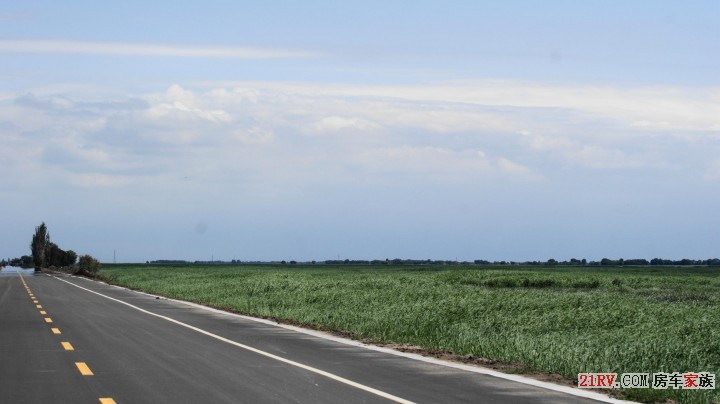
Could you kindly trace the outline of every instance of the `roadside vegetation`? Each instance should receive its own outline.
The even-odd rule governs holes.
[[[90,255],[84,255],[79,258],[78,264],[74,267],[72,272],[78,275],[82,275],[90,277],[96,277],[101,267],[101,263]]]
[[[102,264],[90,255],[84,255],[80,257],[79,262],[77,253],[72,250],[63,250],[55,243],[51,241],[50,235],[46,225],[43,221],[40,225],[36,227],[30,245],[31,255],[0,262],[0,266],[8,265],[30,268],[34,267],[36,271],[48,270],[64,272],[79,275],[91,277],[96,277]]]
[[[555,373],[576,381],[578,372],[674,372],[705,371],[720,374],[720,268],[617,267],[613,268],[564,267],[470,268],[424,267],[272,266],[195,266],[109,265],[100,272],[102,277],[112,283],[170,297],[342,333],[353,337],[382,343],[405,344],[432,350],[520,364],[526,371]],[[619,397],[650,402],[671,399],[678,402],[705,403],[720,401],[719,391],[688,391],[635,389],[619,392]]]

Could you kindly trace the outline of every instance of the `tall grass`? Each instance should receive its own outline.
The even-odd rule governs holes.
[[[707,371],[720,374],[720,270],[705,268],[531,268],[355,267],[268,267],[199,267],[114,266],[103,270],[102,275],[110,282],[167,296],[230,309],[254,315],[302,323],[317,328],[342,331],[356,337],[387,343],[412,344],[435,350],[519,363],[536,370],[558,373],[574,380],[579,372],[666,372]],[[703,403],[720,401],[718,391],[687,391],[635,389],[621,392],[622,397],[644,401],[672,399],[680,402]]]

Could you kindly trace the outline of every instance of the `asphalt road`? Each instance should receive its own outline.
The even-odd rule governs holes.
[[[75,277],[52,276],[7,268],[0,272],[0,403],[358,403],[403,402],[435,403],[590,403],[594,400],[483,374],[479,374],[351,345],[233,315],[210,311],[196,306],[142,294]]]

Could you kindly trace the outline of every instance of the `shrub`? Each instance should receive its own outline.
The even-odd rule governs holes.
[[[98,260],[89,255],[84,255],[79,258],[76,274],[94,277],[96,276],[100,268],[100,264]]]

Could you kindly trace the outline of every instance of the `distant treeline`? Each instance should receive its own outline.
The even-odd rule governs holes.
[[[673,266],[720,266],[720,259],[716,258],[703,260],[696,260],[688,259],[674,260],[655,258],[650,260],[644,259],[612,259],[604,258],[599,261],[589,261],[585,259],[576,259],[575,258],[565,261],[558,261],[554,259],[550,259],[546,261],[499,261],[477,260],[471,261],[434,260],[393,259],[379,260],[328,260],[324,261],[325,264],[338,265],[344,264],[363,265],[478,265],[497,266],[508,265],[537,266],[654,266],[658,265]]]
[[[100,264],[96,259],[89,255],[80,256],[78,261],[78,254],[71,250],[63,250],[56,243],[52,242],[46,225],[43,221],[41,225],[37,226],[30,245],[31,255],[23,255],[22,257],[5,260],[0,261],[0,266],[10,265],[25,268],[30,268],[34,267],[37,272],[46,268],[50,269],[61,270],[75,274],[90,276],[94,276],[99,272]]]
[[[650,260],[644,259],[612,259],[604,258],[599,261],[589,261],[585,259],[572,259],[565,261],[559,261],[552,259],[545,261],[499,261],[477,260],[472,261],[399,259],[372,260],[331,260],[298,262],[293,260],[287,261],[243,261],[239,260],[225,261],[196,261],[174,260],[161,260],[147,261],[148,264],[181,265],[196,264],[215,265],[264,264],[315,265],[319,264],[332,265],[369,265],[373,266],[396,265],[421,265],[444,266],[470,265],[485,266],[504,266],[508,265],[529,266],[720,266],[720,259],[716,258],[701,260],[685,259],[675,260],[656,258]]]
[[[17,267],[28,268],[33,268],[33,257],[31,256],[24,255],[20,258],[15,258],[4,260],[0,263],[0,265],[4,266],[8,265]]]

